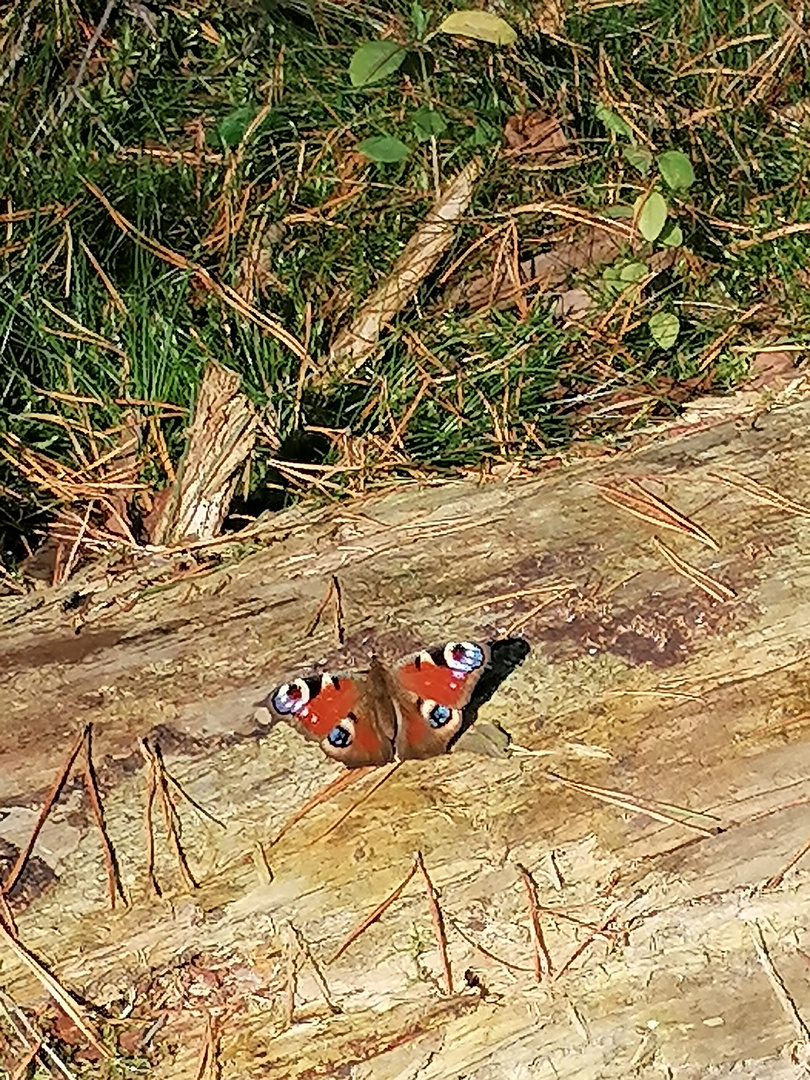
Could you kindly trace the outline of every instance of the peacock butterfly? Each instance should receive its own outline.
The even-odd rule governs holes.
[[[326,754],[351,768],[388,763],[396,759],[425,758],[445,753],[462,726],[462,712],[491,657],[488,645],[471,642],[453,642],[406,657],[390,669],[373,656],[367,674],[359,676],[328,674],[298,679],[275,688],[263,703],[275,720],[288,721],[310,740],[317,740]]]

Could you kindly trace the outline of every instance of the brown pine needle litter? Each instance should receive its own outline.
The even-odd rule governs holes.
[[[763,886],[763,890],[771,890],[777,888],[782,882],[786,874],[798,864],[810,850],[810,839],[791,856],[791,857],[785,866],[775,874],[770,877]]]
[[[69,776],[76,759],[83,749],[82,781],[89,800],[92,813],[100,836],[106,871],[110,906],[114,910],[117,897],[125,899],[119,881],[115,855],[105,827],[102,804],[92,761],[92,725],[88,724],[78,733],[67,755],[64,763],[47,794],[27,842],[20,851],[4,882],[0,883],[0,918],[11,930],[14,926],[6,898],[23,873],[27,862],[35,846],[38,837]]]
[[[38,836],[69,775],[74,762],[81,750],[86,737],[87,728],[83,727],[76,737],[69,751],[65,761],[51,788],[47,794],[27,843],[20,851],[16,860],[2,884],[2,891],[7,895],[17,882],[34,847]]]
[[[421,852],[417,852],[410,869],[402,881],[377,907],[356,926],[330,956],[327,963],[331,964],[350,947],[352,943],[377,921],[400,896],[414,876],[419,872],[424,881],[428,903],[440,960],[444,990],[449,997],[453,992],[453,979],[448,955],[444,921],[433,884],[428,872]]]
[[[518,864],[517,868],[521,877],[527,899],[530,919],[530,934],[533,951],[533,965],[536,982],[540,983],[544,978],[552,975],[552,962],[546,946],[540,922],[537,898],[536,884],[529,872],[524,866]]]
[[[296,824],[308,815],[311,811],[348,787],[352,786],[373,772],[377,772],[377,766],[371,765],[341,772],[336,778],[308,799],[281,827],[267,844],[271,847],[278,843],[287,832]]]
[[[311,637],[317,628],[326,609],[331,601],[333,602],[333,620],[334,632],[337,645],[341,646],[345,645],[345,630],[341,587],[337,575],[333,574],[320,604],[303,634],[305,638]]]
[[[444,923],[436,892],[420,851],[416,856],[415,865],[422,875],[426,887],[427,897],[440,958],[445,989],[447,995],[452,995],[453,991],[452,973],[449,961]]]
[[[656,537],[652,537],[651,542],[654,548],[683,576],[718,602],[726,602],[736,598],[736,593],[732,589],[687,562]]]
[[[758,500],[798,516],[810,517],[810,507],[781,495],[772,489],[746,477],[715,473],[708,476],[724,484],[740,489]]]
[[[362,796],[358,799],[325,830],[312,841],[312,845],[322,840],[333,832],[380,788],[393,774],[400,767],[401,762],[397,761],[381,769],[377,766],[369,767],[382,773],[378,780],[365,791]]]
[[[711,827],[699,824],[689,819],[700,818],[708,821],[713,820],[711,815],[678,807],[667,807],[653,800],[641,800],[621,792],[578,782],[552,772],[545,772],[541,774],[551,780],[587,794],[599,800],[618,807],[623,810],[648,816],[665,824],[678,825],[691,829],[705,836],[714,836],[723,831],[719,823]]]
[[[419,868],[415,860],[405,877],[397,887],[367,916],[354,928],[350,932],[327,960],[327,964],[331,964],[338,959],[365,930],[376,922],[400,896]]]
[[[84,742],[83,779],[90,801],[92,812],[100,835],[107,876],[108,892],[111,910],[115,909],[117,896],[127,903],[120,883],[115,855],[105,826],[103,810],[92,760],[92,728],[89,724],[85,729]]]
[[[155,872],[154,855],[154,837],[152,821],[152,811],[156,797],[160,806],[168,842],[174,854],[181,888],[190,892],[198,887],[189,867],[186,855],[180,840],[176,807],[170,795],[170,778],[165,768],[159,746],[150,744],[146,738],[139,741],[140,751],[149,768],[144,815],[146,842],[146,871],[148,883],[156,897],[162,894]],[[176,784],[178,790],[182,795],[182,788]]]
[[[299,358],[316,370],[316,366],[307,353],[302,343],[274,317],[266,314],[248,302],[233,287],[217,282],[208,270],[146,235],[129,222],[120,212],[116,210],[94,183],[85,180],[87,188],[103,205],[118,228],[158,258],[195,276],[205,288],[235,312],[278,340]]]
[[[632,515],[661,527],[670,529],[697,539],[715,551],[719,551],[719,547],[715,540],[700,527],[659,498],[647,491],[638,482],[630,480],[638,488],[640,495],[634,495],[615,486],[589,481],[592,486],[596,487],[601,497],[606,501],[626,510]]]
[[[0,940],[33,974],[45,989],[71,1019],[100,1056],[105,1060],[112,1056],[111,1051],[104,1045],[96,1028],[82,1007],[54,976],[50,974],[30,952],[0,922]]]

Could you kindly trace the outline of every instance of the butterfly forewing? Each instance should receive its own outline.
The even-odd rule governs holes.
[[[377,725],[373,708],[369,704],[364,679],[325,675],[295,681],[276,688],[265,702],[271,714],[294,725],[309,739],[317,740],[327,755],[351,767],[385,763],[394,759],[393,743]]]
[[[400,758],[424,758],[444,753],[462,726],[462,709],[468,704],[474,688],[491,658],[487,645],[471,642],[453,642],[443,647],[427,650],[402,662],[393,672],[398,722],[396,741],[397,753]]]

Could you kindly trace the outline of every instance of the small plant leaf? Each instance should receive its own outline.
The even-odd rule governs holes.
[[[658,168],[663,179],[669,188],[675,191],[687,190],[694,182],[695,176],[691,161],[682,151],[672,150],[661,154],[657,159]]]
[[[619,261],[606,267],[602,273],[603,286],[609,294],[616,296],[623,292],[634,283],[644,278],[648,273],[648,267],[644,262],[630,261]]]
[[[443,115],[439,112],[424,104],[415,111],[411,119],[417,139],[421,142],[425,142],[433,136],[441,136],[447,129],[447,123]]]
[[[412,0],[411,7],[411,18],[416,34],[416,38],[421,39],[424,35],[427,27],[428,17],[429,13],[424,10],[418,0]]]
[[[625,160],[645,177],[649,175],[653,162],[653,156],[649,151],[636,145],[628,145],[623,148],[622,153]]]
[[[500,142],[501,136],[500,132],[491,124],[486,119],[479,119],[476,124],[474,129],[472,141],[474,146],[488,146]]]
[[[640,262],[631,262],[620,268],[619,275],[619,280],[624,283],[630,284],[638,281],[644,278],[649,272],[647,264]]]
[[[349,66],[349,78],[354,87],[366,86],[380,81],[396,71],[402,64],[407,54],[407,49],[397,42],[389,39],[364,42],[352,55]]]
[[[233,111],[218,124],[214,132],[214,141],[232,147],[240,143],[249,125],[258,111],[252,104],[240,107]]]
[[[384,135],[370,137],[364,140],[357,146],[357,150],[372,160],[383,163],[397,163],[406,159],[410,153],[409,147],[396,137]]]
[[[674,222],[669,222],[659,237],[659,242],[664,245],[672,247],[679,247],[683,245],[684,239],[682,229]]]
[[[603,216],[611,219],[632,218],[634,215],[634,210],[632,206],[620,204],[615,204],[601,209],[600,212]]]
[[[512,45],[517,39],[517,32],[501,17],[483,10],[462,10],[451,12],[442,22],[438,28],[439,31],[450,35],[467,37],[497,45]]]
[[[680,322],[678,316],[672,313],[664,312],[658,312],[649,317],[648,324],[651,336],[657,345],[663,349],[671,349],[677,341],[680,329]]]
[[[649,242],[654,241],[659,236],[663,229],[667,218],[667,203],[660,191],[653,190],[647,197],[643,195],[638,198],[634,206],[638,228],[643,238]]]
[[[596,106],[595,115],[607,129],[615,134],[630,138],[632,135],[632,130],[623,118],[600,103]]]

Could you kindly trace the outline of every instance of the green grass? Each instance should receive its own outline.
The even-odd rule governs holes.
[[[13,5],[2,19],[0,127],[3,211],[34,211],[0,230],[0,340],[3,344],[0,431],[80,471],[111,447],[126,416],[161,415],[160,402],[190,408],[208,355],[238,370],[267,422],[250,471],[249,511],[276,507],[307,490],[271,463],[277,458],[340,465],[348,444],[365,463],[364,485],[415,475],[538,459],[575,439],[614,436],[673,413],[688,395],[733,386],[747,371],[741,344],[809,338],[810,303],[802,275],[807,243],[801,233],[734,250],[732,243],[809,219],[807,130],[792,119],[808,92],[807,48],[783,7],[656,0],[619,6],[572,5],[554,39],[537,31],[528,9],[497,8],[520,31],[516,46],[503,49],[437,34],[422,43],[394,76],[359,90],[349,84],[348,62],[360,42],[383,36],[415,42],[414,9],[403,0],[379,10],[354,3],[220,2],[116,5],[81,78],[78,97],[69,96],[104,4]],[[251,299],[308,344],[315,361],[323,364],[333,335],[385,276],[433,201],[434,161],[430,143],[417,141],[413,114],[430,103],[448,124],[435,146],[439,175],[447,180],[476,154],[486,162],[473,204],[439,267],[440,273],[521,203],[555,200],[596,212],[633,201],[649,182],[625,161],[629,138],[608,131],[595,112],[601,103],[632,125],[642,146],[685,151],[697,175],[688,191],[666,195],[688,253],[648,283],[632,314],[600,286],[601,268],[584,268],[574,280],[596,296],[595,308],[578,324],[552,316],[547,299],[529,294],[529,313],[447,309],[445,289],[492,267],[503,232],[478,248],[444,287],[429,277],[368,362],[349,378],[317,381],[290,352],[200,288],[189,273],[155,257],[123,234],[85,184],[91,181],[137,229],[231,285],[240,285],[250,243],[262,256]],[[0,465],[0,554],[9,566],[46,531],[56,500],[7,461]],[[530,107],[557,115],[568,138],[567,160],[554,168],[500,154],[504,121]],[[545,249],[567,223],[547,214],[516,218],[522,258]],[[358,158],[356,144],[379,133],[396,136],[412,148],[407,161],[383,166]],[[675,347],[662,350],[650,336],[646,318],[655,311],[677,312],[681,326]],[[155,489],[166,483],[154,438],[142,427],[142,477]],[[182,454],[184,419],[178,415],[158,422],[173,461]],[[357,471],[335,472],[325,490],[335,498],[359,483]],[[210,242],[224,209],[242,224],[218,245]],[[706,366],[705,350],[730,326],[730,338]],[[267,103],[265,121],[242,143],[247,123]],[[118,309],[87,251],[105,272],[124,310]],[[208,155],[197,167],[179,156],[196,148]],[[48,396],[49,391],[92,399],[75,403]],[[430,32],[450,6],[427,15]],[[739,316],[757,302],[759,311],[744,323]]]

